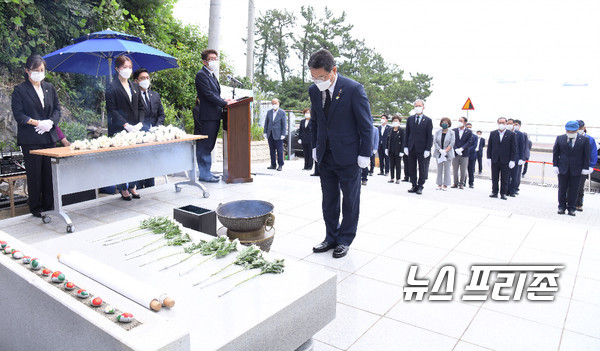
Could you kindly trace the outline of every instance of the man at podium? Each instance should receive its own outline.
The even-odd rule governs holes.
[[[211,157],[211,153],[214,148],[220,125],[223,108],[235,101],[229,99],[225,100],[220,97],[221,90],[219,82],[216,75],[218,73],[219,63],[217,50],[207,49],[201,52],[203,65],[202,69],[196,74],[195,83],[199,104],[198,113],[198,119],[194,121],[197,125],[195,129],[195,134],[206,135],[208,139],[198,140],[196,144],[196,152],[199,171],[199,180],[206,182],[218,182],[219,178],[212,174],[211,169],[212,162]]]

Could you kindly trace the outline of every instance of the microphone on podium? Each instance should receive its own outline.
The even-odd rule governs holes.
[[[232,75],[228,74],[226,77],[231,81],[236,84],[240,86],[244,85],[239,81],[240,80],[235,79]]]

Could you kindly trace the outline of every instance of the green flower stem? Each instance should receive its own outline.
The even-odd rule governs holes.
[[[140,265],[138,266],[140,267],[156,262],[161,261],[159,260],[165,259],[172,256],[181,254],[185,253],[185,251],[181,251],[179,252],[173,253],[166,256],[161,257],[157,259],[150,261]]]

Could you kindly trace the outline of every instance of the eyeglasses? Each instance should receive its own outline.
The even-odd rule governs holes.
[[[215,61],[219,61],[219,59],[217,58],[212,58],[205,60],[209,62]]]

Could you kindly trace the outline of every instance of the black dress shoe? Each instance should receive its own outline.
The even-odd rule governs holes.
[[[280,166],[282,165],[278,166],[276,170],[278,171],[282,171],[282,166]]]
[[[558,214],[563,215],[565,214],[565,209],[559,209],[557,212]]]
[[[469,188],[472,189],[474,188],[474,185],[470,184],[472,185],[469,185]]]
[[[35,217],[41,218],[42,217],[41,212],[32,212],[32,215]]]
[[[576,206],[576,211],[578,211],[582,212],[583,210],[583,206]]]
[[[126,197],[127,196],[125,196],[121,194],[121,199],[125,201],[131,201],[132,199],[131,195]]]
[[[324,241],[314,247],[313,248],[313,252],[318,253],[329,251],[331,249],[336,247],[336,245],[337,244]]]
[[[488,196],[491,198],[497,198],[498,196],[498,194],[497,193],[493,193]]]
[[[515,194],[513,193],[509,193],[508,196],[513,197],[515,197]]]
[[[417,190],[417,188],[413,187],[407,190],[409,191],[407,192],[411,193],[415,193]]]
[[[422,189],[421,188],[417,188],[415,192],[416,194],[421,195],[422,193]]]
[[[404,178],[403,180],[402,178],[402,182],[409,182],[409,179],[408,178]]]
[[[132,197],[134,199],[139,199],[142,197],[138,194],[132,194],[131,198]]]
[[[500,198],[503,200],[507,200],[507,197],[503,194],[501,194]]]
[[[276,166],[272,165],[268,167],[266,168],[268,169],[276,169]]]
[[[334,249],[333,254],[333,258],[340,258],[346,256],[347,253],[349,249],[349,246],[343,245],[339,245]]]
[[[377,174],[379,175],[386,175],[382,172],[381,172],[379,173]]]
[[[309,175],[311,176],[319,176],[319,173],[313,173],[311,174]]]
[[[576,214],[574,210],[569,210],[568,213],[569,216],[576,216]]]

